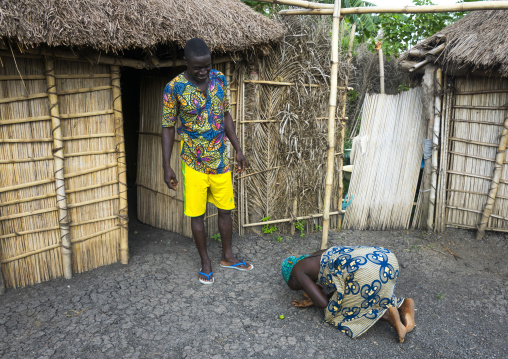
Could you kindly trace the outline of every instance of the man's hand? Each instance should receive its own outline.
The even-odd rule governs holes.
[[[312,301],[308,295],[304,292],[303,294],[306,299],[302,300],[295,300],[291,303],[296,307],[304,308],[306,307],[310,307],[314,305]]]
[[[242,174],[244,172],[245,168],[245,158],[242,151],[241,150],[236,153],[236,158],[237,164],[236,173]]]
[[[178,182],[176,178],[176,176],[174,172],[171,168],[166,168],[168,169],[164,169],[164,181],[168,187],[168,188],[176,191],[177,189]]]

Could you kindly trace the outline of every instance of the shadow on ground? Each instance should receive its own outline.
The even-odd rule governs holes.
[[[416,231],[353,231],[331,232],[329,245],[372,245],[388,247],[397,255],[402,269],[395,295],[414,298],[416,303],[416,327],[403,344],[399,344],[394,330],[382,321],[354,341],[322,321],[324,313],[316,308],[301,309],[292,307],[291,300],[301,298],[301,293],[290,291],[280,276],[280,260],[292,253],[302,254],[318,250],[320,243],[320,233],[297,236],[278,242],[269,236],[248,235],[234,238],[234,254],[256,265],[252,273],[219,268],[220,242],[210,241],[209,250],[213,262],[216,281],[212,286],[201,285],[196,277],[199,267],[198,255],[191,239],[132,221],[130,225],[130,261],[128,265],[115,264],[73,276],[71,280],[59,279],[25,288],[9,289],[0,299],[0,358],[308,358],[478,358],[504,358],[508,350],[507,329],[508,236],[501,234],[491,234],[482,241],[475,241],[473,232],[449,229],[443,236],[429,235]]]

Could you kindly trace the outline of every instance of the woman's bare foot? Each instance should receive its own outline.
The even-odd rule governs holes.
[[[390,307],[385,313],[382,318],[383,319],[389,322],[390,325],[396,329],[399,338],[399,342],[403,344],[405,337],[406,333],[406,329],[400,318],[399,313],[396,307]]]
[[[415,325],[415,321],[414,317],[415,311],[415,307],[413,299],[409,298],[405,298],[403,303],[399,308],[398,310],[400,318],[406,329],[406,333],[410,332],[414,329]]]

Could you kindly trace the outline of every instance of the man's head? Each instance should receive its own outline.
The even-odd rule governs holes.
[[[188,40],[185,46],[184,51],[184,57],[186,62],[187,68],[187,74],[197,83],[201,83],[206,82],[209,73],[211,69],[211,54],[209,48],[203,40],[199,38],[193,38]]]

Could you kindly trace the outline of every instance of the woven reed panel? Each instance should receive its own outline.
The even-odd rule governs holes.
[[[119,241],[120,235],[117,215],[119,211],[117,159],[115,137],[115,125],[113,111],[113,99],[111,86],[110,67],[105,65],[93,65],[83,62],[55,61],[56,84],[59,95],[59,102],[64,144],[66,186],[71,232],[73,272],[81,272],[119,261]],[[96,78],[59,78],[60,75],[81,75],[100,76]],[[67,94],[64,92],[81,90],[84,92]],[[77,176],[74,175],[84,171],[91,171]],[[85,190],[79,190],[91,186],[96,187]],[[79,155],[90,152],[94,154]],[[101,115],[89,115],[99,113]]]
[[[52,136],[47,97],[8,102],[12,99],[46,93],[47,89],[44,74],[44,64],[41,59],[33,58],[16,57],[16,63],[10,57],[2,57],[2,66],[0,66],[0,76],[13,76],[17,79],[0,80],[0,166],[0,252],[1,268],[6,287],[24,286],[49,280],[63,275],[61,260],[60,236],[56,198],[52,152]],[[21,123],[12,123],[16,120],[23,121],[24,118],[33,120]],[[46,183],[36,185],[30,183],[41,181]],[[21,82],[20,75],[26,79]],[[11,190],[6,188],[18,186]]]
[[[455,79],[453,110],[450,128],[448,171],[446,206],[446,217],[447,225],[465,228],[476,228],[480,220],[487,198],[491,183],[491,178],[494,172],[494,163],[504,120],[508,111],[508,80],[497,78],[471,77]],[[505,161],[502,172],[494,208],[486,229],[493,230],[508,231],[508,167]],[[459,94],[468,92],[478,92],[475,94]]]

